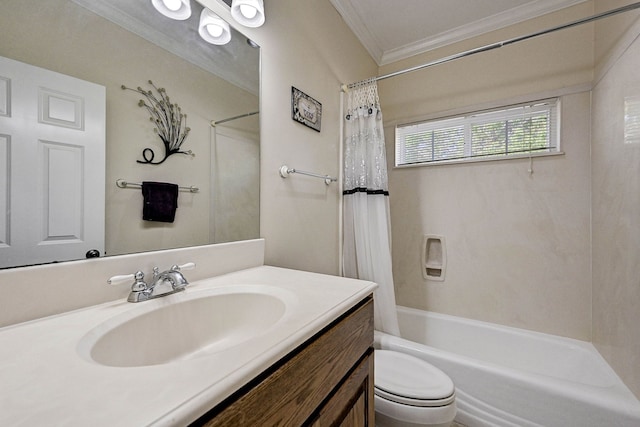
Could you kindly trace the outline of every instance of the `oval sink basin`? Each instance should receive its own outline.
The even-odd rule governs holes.
[[[176,296],[178,301],[165,297],[152,301],[137,303],[140,307],[113,318],[95,328],[84,337],[79,345],[80,353],[99,364],[116,367],[134,367],[156,365],[205,356],[231,348],[263,333],[275,325],[284,316],[287,309],[287,297],[274,292],[265,292],[262,286],[234,289],[221,293],[195,292]],[[156,302],[156,306],[142,306]]]

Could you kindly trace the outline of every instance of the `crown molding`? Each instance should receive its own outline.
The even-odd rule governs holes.
[[[585,2],[586,0],[536,0],[525,4],[457,28],[436,35],[395,49],[384,51],[380,59],[379,65],[384,65],[448,45],[471,38],[512,25]]]
[[[381,61],[384,53],[377,38],[373,35],[361,18],[352,5],[351,0],[330,0],[331,3],[341,16],[348,26],[378,65],[381,65],[380,61]]]
[[[582,3],[589,0],[532,0],[525,4],[506,10],[502,12],[470,23],[403,46],[383,51],[378,40],[367,27],[358,14],[352,4],[352,0],[330,0],[354,33],[379,66],[389,64],[416,55],[490,32],[499,29]]]

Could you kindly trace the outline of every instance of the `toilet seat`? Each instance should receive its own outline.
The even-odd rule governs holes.
[[[379,397],[400,404],[418,407],[439,407],[452,404],[455,400],[455,390],[452,380],[443,372],[429,363],[410,355],[394,351],[384,350],[375,350],[374,355],[375,376],[374,383],[375,394]]]

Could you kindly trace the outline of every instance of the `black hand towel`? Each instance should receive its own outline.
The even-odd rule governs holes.
[[[178,191],[178,185],[169,183],[157,182],[146,182],[142,182],[143,206],[143,220],[165,222],[174,222],[177,207]]]

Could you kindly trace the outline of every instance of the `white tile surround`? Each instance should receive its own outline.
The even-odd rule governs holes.
[[[242,269],[264,265],[264,239],[255,239],[246,241],[143,253],[21,268],[0,270],[0,290],[3,296],[0,314],[0,327],[43,317],[122,298],[126,298],[130,290],[130,286],[125,284],[117,286],[108,285],[106,281],[114,275],[127,274],[140,270],[147,275],[151,275],[153,267],[157,266],[161,269],[167,269],[176,264],[195,262],[196,268],[187,272],[186,276],[190,282]]]
[[[636,21],[611,50],[619,56],[609,55],[593,91],[592,130],[592,234],[593,314],[593,341],[596,347],[636,396],[640,397],[640,301],[640,253],[638,243],[640,239],[640,181],[638,177],[640,166],[640,143],[629,144],[624,142],[625,98],[640,96],[640,80],[637,75],[640,62],[640,21]],[[612,31],[605,26],[601,31]]]

